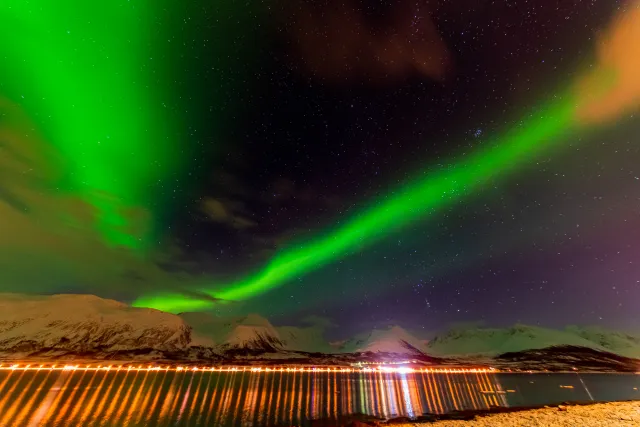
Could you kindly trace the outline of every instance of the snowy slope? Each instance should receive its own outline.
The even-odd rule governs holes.
[[[140,349],[174,350],[186,348],[190,341],[190,328],[177,316],[152,309],[134,308],[116,301],[104,299],[91,295],[67,295],[37,296],[17,294],[0,294],[0,351],[11,352],[30,352],[53,347],[57,350],[84,352],[100,351],[104,352]]]
[[[179,316],[194,329],[194,345],[213,346],[222,350],[243,349],[274,351],[281,349],[283,345],[278,332],[268,320],[256,314],[234,317],[220,317],[207,313],[183,313]]]
[[[455,329],[436,337],[428,343],[427,350],[430,354],[439,355],[482,355],[491,356],[509,352],[516,352],[562,345],[587,347],[598,350],[606,350],[602,345],[585,338],[569,330],[556,330],[524,325],[516,325],[510,328],[485,328]]]
[[[208,313],[198,312],[179,313],[179,317],[192,329],[191,336],[192,338],[191,345],[206,347],[212,347],[216,346],[216,341],[219,337],[216,332],[223,326],[221,324],[222,320],[216,316]]]
[[[427,343],[398,326],[373,330],[335,343],[327,343],[322,326],[300,327],[275,327],[265,318],[255,314],[231,317],[220,317],[207,313],[184,313],[179,316],[151,309],[134,308],[122,303],[89,295],[32,296],[17,294],[0,294],[0,354],[4,357],[85,357],[106,358],[123,357],[127,360],[139,358],[211,360],[215,358],[270,357],[284,358],[299,357],[301,352],[333,354],[345,353],[337,357],[366,357],[355,353],[395,354],[445,356],[493,356],[529,351],[524,355],[513,355],[502,363],[521,363],[521,358],[526,356],[529,363],[549,363],[549,358],[562,359],[562,347],[575,349],[567,363],[573,363],[580,352],[574,348],[590,349],[640,359],[640,337],[595,327],[567,327],[563,331],[523,325],[503,329],[469,327],[450,330]],[[595,359],[599,353],[585,353],[587,358]]]
[[[417,350],[421,352],[425,350],[425,346],[422,340],[415,337],[399,326],[395,326],[384,329],[375,329],[370,332],[364,333],[342,343],[339,351],[348,353],[361,352],[377,352],[388,353],[411,354]]]
[[[592,342],[596,345],[600,346],[608,351],[627,357],[636,358],[640,358],[640,337],[631,335],[626,333],[608,330],[600,327],[583,327],[571,326],[566,328],[566,331],[577,335]]]
[[[632,373],[637,372],[639,360],[604,351],[596,350],[588,347],[564,346],[554,346],[541,349],[535,349],[501,354],[491,360],[491,366],[501,369],[505,369],[567,372],[577,370],[591,372],[627,372]]]
[[[334,350],[324,338],[324,328],[320,326],[301,327],[285,326],[276,328],[285,349],[295,351],[299,351],[315,353],[332,353]]]

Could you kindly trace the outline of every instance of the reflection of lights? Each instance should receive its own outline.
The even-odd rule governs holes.
[[[41,365],[33,366],[29,364],[25,365],[14,364],[9,366],[0,365],[0,371],[38,371],[42,370],[57,371],[109,371],[113,369],[131,371],[166,372],[170,371],[179,372],[250,372],[255,373],[266,372],[270,373],[281,372],[348,373],[374,373],[378,372],[404,374],[422,373],[447,374],[466,374],[495,373],[500,372],[493,368],[422,368],[400,367],[381,365],[374,368],[367,367],[357,368],[318,367],[300,366],[261,366],[243,367],[233,366],[206,367],[196,366],[192,367],[174,366],[125,366],[121,365],[114,368],[112,365],[106,366],[100,365],[96,366],[88,365],[83,367],[78,365],[50,366]]]
[[[410,393],[406,375],[402,374],[401,377],[401,382],[404,401],[405,406],[407,414],[410,418],[414,418],[415,414],[413,408],[412,401]]]
[[[87,365],[29,365],[22,364],[0,366],[6,372],[7,387],[0,386],[0,426],[11,417],[22,421],[16,425],[91,425],[102,419],[113,419],[115,425],[138,425],[144,418],[170,423],[177,421],[191,425],[225,425],[231,420],[242,420],[243,425],[301,425],[311,418],[326,417],[335,420],[345,414],[362,413],[384,418],[399,416],[414,417],[425,412],[444,413],[455,410],[478,409],[507,405],[505,396],[500,394],[499,378],[487,370],[442,368],[436,369],[380,365],[363,369],[329,366],[219,366]],[[57,380],[53,386],[42,378],[51,373]],[[48,395],[33,393],[37,386],[48,391]],[[18,389],[25,382],[19,378],[28,378],[31,385]],[[494,394],[482,394],[489,389]]]
[[[405,374],[417,372],[416,371],[415,369],[407,367],[397,367],[381,366],[377,368],[378,370],[387,373],[394,373]],[[364,369],[368,372],[372,371],[369,367]]]

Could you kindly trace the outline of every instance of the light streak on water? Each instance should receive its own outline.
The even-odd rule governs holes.
[[[361,413],[386,418],[401,416],[413,417],[426,413],[440,413],[456,410],[489,408],[489,401],[482,401],[482,391],[488,387],[498,391],[496,376],[492,370],[470,369],[359,369],[340,367],[224,367],[90,366],[68,365],[47,366],[25,365],[0,365],[0,425],[5,426],[62,426],[79,425],[106,426],[111,425],[134,426],[138,425],[157,426],[182,425],[249,426],[304,425],[311,419],[324,418],[338,420],[350,414]],[[495,403],[505,406],[507,401],[503,398]]]
[[[36,408],[35,402],[32,402],[31,406],[24,407],[24,410],[31,414],[32,410],[36,411],[34,412],[31,418],[31,425],[40,425],[41,421],[46,417],[52,407],[55,407],[55,403],[58,399],[58,396],[64,385],[69,378],[67,375],[66,379],[62,374],[56,380],[52,386],[50,386],[48,391],[41,402]],[[17,424],[19,420],[9,420],[10,422],[14,422]]]
[[[493,370],[471,369],[358,369],[342,367],[225,367],[89,366],[63,365],[54,366],[10,365],[0,367],[0,423],[1,427],[46,426],[143,426],[156,427],[189,425],[266,427],[281,425],[308,425],[310,419],[344,420],[347,415],[361,413],[382,418],[416,417],[426,413],[439,414],[457,410],[481,410],[495,406],[552,404],[566,401],[638,399],[640,375],[554,374],[534,374],[505,374]]]
[[[28,364],[23,366],[19,364],[5,365],[0,364],[0,371],[102,371],[116,371],[137,372],[141,371],[170,372],[249,372],[253,373],[272,372],[307,372],[311,373],[334,372],[348,373],[352,372],[373,373],[381,372],[402,374],[423,372],[424,373],[460,374],[467,373],[495,373],[500,371],[493,368],[420,368],[381,366],[373,368],[365,367],[319,367],[297,366],[215,366],[208,367],[190,366],[128,366],[120,365],[116,366],[88,365],[84,366],[76,365],[34,365]]]
[[[594,399],[591,393],[586,385],[578,373],[576,371],[576,374],[578,377],[581,383],[584,388],[584,389],[587,393],[591,401],[594,401]]]
[[[407,415],[410,418],[414,418],[415,415],[412,403],[412,397],[410,394],[409,386],[407,380],[406,374],[400,374],[401,378],[403,397],[404,397],[403,402],[406,409]]]

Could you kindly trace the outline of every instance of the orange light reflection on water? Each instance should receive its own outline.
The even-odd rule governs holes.
[[[470,369],[418,369],[381,367],[373,369],[277,367],[148,367],[80,366],[75,365],[51,366],[10,365],[0,367],[0,425],[106,425],[104,420],[121,425],[174,425],[178,423],[228,426],[235,419],[235,424],[264,426],[301,424],[304,420],[321,418],[338,419],[348,414],[361,413],[387,418],[399,416],[415,417],[425,413],[442,413],[454,410],[483,409],[496,405],[507,406],[506,397],[492,370]]]

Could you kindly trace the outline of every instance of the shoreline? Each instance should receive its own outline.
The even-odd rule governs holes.
[[[386,365],[382,365],[374,367],[366,367],[347,365],[335,365],[295,363],[279,364],[259,364],[255,363],[233,364],[174,363],[176,361],[154,361],[92,360],[71,359],[54,361],[50,360],[16,360],[0,359],[0,370],[105,370],[172,371],[180,372],[187,371],[212,372],[304,372],[367,373],[392,373],[415,374],[425,373],[446,374],[471,374],[475,373],[496,374],[599,374],[640,375],[640,371],[635,372],[584,370],[560,370],[556,371],[544,370],[503,370],[498,368],[488,367],[446,365],[426,367],[397,367]]]
[[[190,362],[176,363],[176,361],[142,361],[73,359],[48,360],[42,359],[22,360],[0,359],[0,370],[122,370],[159,371],[241,372],[325,372],[358,373],[393,373],[416,374],[422,373],[463,374],[477,373],[490,374],[596,374],[640,375],[640,371],[635,372],[598,370],[521,370],[486,367],[455,365],[448,365],[399,367],[382,364],[372,367],[366,367],[343,364],[328,365],[324,364],[294,363],[271,364],[259,363],[219,363],[207,364],[200,362]]]
[[[312,420],[311,427],[379,427],[383,426],[396,427],[493,427],[534,426],[545,427],[568,426],[595,427],[614,426],[628,427],[640,425],[640,400],[625,400],[623,401],[603,402],[579,401],[567,402],[557,405],[545,405],[510,407],[499,407],[483,410],[476,410],[460,411],[444,414],[434,414],[420,416],[414,419],[403,417],[386,420],[362,415],[355,415],[348,417],[338,424],[334,421],[324,420]]]
[[[418,419],[414,421],[392,420],[380,425],[389,425],[395,427],[424,426],[447,427],[477,427],[538,426],[542,427],[569,426],[594,427],[599,426],[610,426],[630,427],[640,425],[640,400],[631,400],[627,401],[603,402],[572,402],[565,404],[553,406],[506,408],[502,408],[466,414],[454,414],[450,417],[445,416],[438,419]]]

